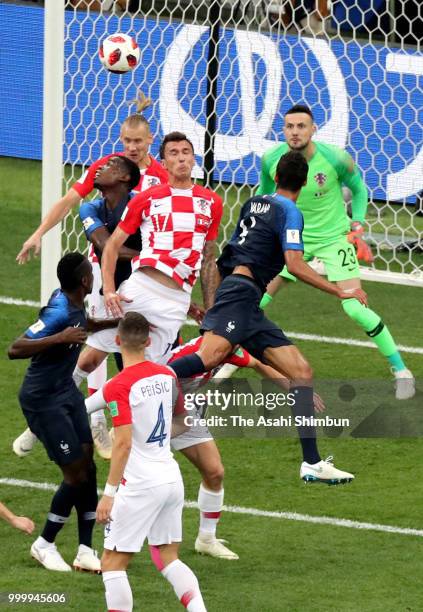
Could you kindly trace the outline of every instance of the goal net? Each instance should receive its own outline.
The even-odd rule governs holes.
[[[231,0],[216,3],[211,0],[117,0],[89,1],[65,1],[63,153],[65,187],[66,191],[92,162],[110,152],[123,150],[118,138],[121,122],[135,110],[134,101],[140,92],[151,98],[152,105],[144,113],[155,136],[151,154],[157,157],[160,140],[168,131],[184,131],[194,144],[196,159],[195,178],[202,179],[204,171],[205,145],[214,148],[213,186],[224,198],[226,208],[219,240],[223,243],[229,236],[237,216],[239,203],[249,197],[258,183],[261,154],[282,139],[283,114],[292,104],[305,103],[312,108],[318,129],[315,139],[347,148],[360,168],[370,195],[366,234],[375,256],[375,264],[364,270],[366,278],[417,284],[422,283],[423,216],[423,180],[422,95],[423,59],[417,34],[421,26],[420,1],[390,2],[374,0],[333,2],[284,0],[262,1]],[[120,76],[102,69],[98,55],[99,42],[104,36],[118,32],[128,33],[136,39],[141,49],[141,61],[134,71]],[[87,247],[79,220],[71,213],[62,227],[62,249]],[[204,138],[210,126],[207,108],[207,96],[213,101],[216,123],[211,140]],[[215,100],[210,97],[209,78],[214,84]],[[217,15],[220,27],[209,27]]]

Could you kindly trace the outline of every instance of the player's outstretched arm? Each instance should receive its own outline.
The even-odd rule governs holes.
[[[90,396],[85,398],[85,406],[88,414],[92,414],[94,412],[105,409],[107,405],[107,403],[104,397],[102,388],[99,388],[94,394]]]
[[[88,239],[93,245],[98,252],[103,253],[105,247],[107,242],[111,235],[105,226],[98,228],[91,233]],[[131,261],[135,257],[139,255],[139,251],[123,246],[121,246],[118,253],[118,260],[124,260]]]
[[[104,302],[107,310],[113,317],[123,317],[123,313],[120,301],[129,301],[122,295],[117,294],[115,284],[114,277],[119,251],[129,235],[118,226],[107,241],[103,252],[101,270],[102,274]]]
[[[302,251],[292,250],[286,250],[284,253],[285,261],[288,271],[295,276],[307,284],[326,292],[336,296],[340,299],[349,299],[354,298],[367,307],[367,295],[363,290],[359,289],[344,291],[334,284],[329,282],[323,278],[316,272],[304,261]]]
[[[87,330],[89,333],[93,333],[107,329],[117,328],[120,320],[119,318],[113,319],[99,319],[87,318]]]
[[[87,331],[82,328],[69,327],[55,334],[37,339],[33,339],[29,338],[24,335],[15,340],[9,348],[8,353],[9,359],[23,359],[31,357],[48,349],[57,344],[84,344],[87,337]]]
[[[22,516],[17,516],[7,508],[4,504],[0,502],[0,517],[7,521],[11,525],[15,528],[20,530],[28,534],[32,533],[35,527],[34,522],[30,519],[26,517]]]
[[[31,257],[31,251],[34,250],[34,256],[38,255],[41,249],[41,240],[44,234],[46,233],[64,218],[72,208],[80,202],[81,197],[75,189],[70,188],[68,192],[59,200],[54,204],[39,226],[35,231],[24,243],[20,251],[17,255],[16,260],[19,264],[25,264]]]
[[[205,243],[203,259],[200,275],[201,285],[205,310],[209,309],[213,304],[216,291],[220,281],[220,276],[215,262],[216,252],[216,240],[210,240]]]
[[[352,221],[362,224],[364,223],[366,215],[368,203],[368,191],[360,172],[353,160],[348,154],[345,154],[345,158],[343,161],[343,166],[340,172],[340,176],[343,184],[347,186],[352,191],[352,200],[351,204],[352,210]]]

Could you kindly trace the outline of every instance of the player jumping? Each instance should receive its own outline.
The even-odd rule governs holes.
[[[190,295],[196,280],[200,276],[205,308],[213,302],[216,283],[215,245],[222,213],[222,199],[214,192],[192,183],[191,174],[195,161],[192,143],[180,131],[166,135],[161,146],[161,156],[169,175],[169,184],[154,187],[130,200],[119,224],[106,243],[102,258],[103,289],[105,306],[113,316],[122,316],[123,310],[143,313],[152,326],[151,343],[147,348],[147,355],[153,362],[166,363],[180,327],[185,323],[187,313],[190,307]],[[106,330],[90,336],[87,341],[88,348],[81,355],[75,377],[78,385],[110,352],[118,351],[113,330]],[[114,274],[120,248],[130,235],[140,232],[142,237],[142,250],[133,263],[134,270],[129,279],[116,288]]]
[[[303,281],[343,300],[356,298],[360,303],[366,304],[366,294],[360,289],[344,290],[322,278],[304,262],[301,236],[303,224],[302,215],[294,204],[307,177],[308,164],[300,153],[292,152],[281,157],[277,167],[277,192],[271,196],[258,196],[249,200],[243,205],[234,234],[224,249],[217,263],[223,280],[216,293],[215,304],[207,312],[202,325],[204,338],[198,353],[173,361],[172,366],[179,378],[183,379],[216,367],[239,343],[261,361],[271,366],[291,381],[290,391],[296,395],[296,401],[292,409],[295,416],[310,418],[313,414],[312,369],[301,353],[274,323],[266,319],[259,305],[263,292],[282,262]],[[301,478],[306,476],[316,480],[324,476],[329,479],[334,467],[329,461],[322,461],[317,448],[315,428],[306,424],[298,428],[304,459],[300,471]]]
[[[41,239],[49,230],[62,221],[72,208],[76,207],[82,199],[88,198],[95,188],[95,181],[98,170],[104,166],[112,157],[124,155],[138,166],[140,173],[138,182],[134,187],[134,191],[142,192],[156,185],[167,182],[168,177],[167,172],[162,165],[149,154],[149,148],[153,140],[153,136],[147,119],[141,114],[144,109],[148,107],[151,101],[142,94],[136,107],[138,112],[127,117],[121,125],[120,138],[123,148],[123,152],[114,152],[95,161],[71,187],[64,196],[53,205],[36,230],[24,243],[16,258],[19,264],[24,264],[30,259],[32,250],[35,256],[39,254],[41,247]],[[88,311],[93,318],[99,317],[98,311],[102,303],[102,296],[98,293],[101,286],[101,275],[98,258],[93,248],[90,248],[88,258],[92,265],[94,277],[94,290],[88,297]],[[103,456],[110,456],[111,446],[104,417],[100,414],[94,414],[91,424],[93,436],[98,452]],[[27,428],[13,443],[13,450],[18,456],[23,457],[29,453],[37,440]],[[107,378],[107,367],[105,359],[95,371],[91,372],[88,378],[88,386],[90,393],[104,385]]]
[[[368,201],[368,193],[360,174],[349,154],[335,146],[311,140],[316,128],[311,110],[307,106],[297,105],[286,112],[284,131],[286,142],[269,149],[263,156],[260,185],[257,193],[261,195],[274,193],[277,162],[283,154],[290,150],[300,152],[308,162],[309,166],[307,181],[298,198],[297,205],[304,217],[304,261],[309,261],[315,257],[319,258],[325,265],[328,280],[335,282],[342,291],[361,288],[358,260],[371,261],[372,257],[370,249],[363,239],[365,217]],[[380,353],[388,360],[395,378],[396,398],[403,400],[413,397],[415,393],[415,381],[411,372],[406,367],[391,333],[378,314],[355,299],[342,300],[343,311],[363,329],[376,345]],[[261,302],[263,308],[269,303],[285,279],[295,281],[296,279],[285,266],[281,273],[270,284]],[[352,192],[352,222],[347,215],[342,194],[342,185],[349,187]]]

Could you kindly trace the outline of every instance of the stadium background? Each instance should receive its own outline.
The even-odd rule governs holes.
[[[210,610],[421,610],[421,591],[414,578],[421,568],[420,552],[423,529],[419,485],[422,475],[419,439],[326,439],[321,442],[322,452],[333,452],[340,466],[356,473],[357,481],[345,488],[306,487],[298,480],[299,456],[296,440],[254,440],[245,431],[243,437],[219,442],[227,470],[226,501],[239,511],[225,513],[219,532],[242,557],[235,565],[196,556],[191,550],[197,522],[197,510],[186,510],[183,556],[197,571]],[[3,108],[0,130],[1,161],[2,240],[1,295],[14,299],[15,304],[0,304],[0,333],[2,356],[9,342],[36,318],[36,307],[19,305],[21,300],[39,301],[39,262],[18,268],[13,260],[21,244],[40,220],[40,162],[42,123],[42,8],[0,4],[0,30],[3,42],[0,87]],[[358,159],[375,199],[385,195],[387,167],[394,173],[415,158],[421,142],[421,99],[416,76],[387,74],[374,58],[384,62],[390,51],[382,46],[334,40],[331,45],[340,62],[348,93],[356,105],[347,122],[350,150]],[[299,340],[299,345],[314,366],[318,380],[332,380],[334,386],[366,380],[388,380],[385,365],[374,350],[321,341],[324,336],[362,341],[362,335],[343,316],[333,299],[300,285],[279,298],[268,313],[287,330],[317,336],[312,340]],[[9,363],[4,356],[0,362],[2,386],[3,424],[1,431],[1,498],[17,512],[33,516],[40,528],[50,494],[9,479],[58,483],[57,473],[40,448],[23,461],[11,454],[11,442],[24,426],[16,396],[26,363]],[[70,610],[103,610],[102,583],[95,576],[53,576],[35,565],[29,557],[29,539],[0,524],[1,538],[9,544],[0,553],[0,591],[68,592]],[[385,317],[398,341],[417,350],[405,354],[411,369],[421,378],[422,367],[421,298],[419,288],[366,283],[373,307]],[[295,85],[296,65],[300,66],[298,86],[312,74],[307,101],[316,103],[316,120],[322,123],[328,103],[323,74],[317,61],[308,66],[302,59],[312,43],[289,36],[278,43],[287,81]],[[136,602],[153,610],[177,610],[177,604],[144,555],[133,564],[131,575]],[[236,137],[242,130],[241,112],[236,94],[236,67],[227,65],[226,90],[221,92],[221,100],[232,100],[233,106],[220,107],[220,132]],[[258,155],[251,155],[248,161],[217,164],[220,178],[226,180],[235,173],[237,182],[256,182]],[[101,89],[109,102],[119,95],[119,82],[96,66],[84,90]],[[126,115],[115,116],[111,105],[107,115],[89,114],[89,125],[104,124],[105,133],[98,133],[108,149],[117,137],[119,121]],[[70,135],[65,157],[75,164],[66,174],[80,171],[76,163],[99,156],[99,149],[75,145],[81,135],[77,129]],[[292,520],[285,516],[265,516],[250,509],[358,521],[356,528]],[[58,545],[68,560],[75,550],[73,523],[62,532]],[[198,484],[197,474],[183,463],[188,499],[194,501]],[[295,99],[298,91],[290,86],[278,102],[282,111]],[[161,118],[159,105],[154,103],[150,117],[160,137]],[[225,31],[226,57],[235,57],[233,34]],[[166,41],[171,42],[182,26],[174,24],[166,28]],[[144,45],[145,53],[161,57],[155,40]],[[88,52],[95,56],[97,40],[105,30],[95,30]],[[189,61],[185,70],[203,70],[201,50],[198,64]],[[99,484],[104,484],[107,465],[99,462]],[[257,56],[256,74],[259,81],[266,67]],[[371,525],[392,525],[394,530],[377,532]],[[414,48],[401,52],[422,61]],[[79,96],[68,109],[79,114]],[[279,118],[273,122],[274,139],[280,127]],[[101,530],[97,530],[96,545],[101,549]],[[183,332],[187,338],[196,332],[190,327]],[[357,130],[356,116],[367,129]],[[263,102],[259,95],[256,108],[259,115]],[[422,405],[420,392],[413,407]],[[136,96],[135,86],[125,99]],[[399,95],[392,106],[392,91]],[[85,13],[75,15],[86,23]],[[393,414],[398,418],[398,408],[392,405]],[[90,140],[98,142],[96,130]],[[239,198],[230,192],[233,204]],[[352,89],[360,81],[363,89]],[[142,75],[149,83],[150,73]]]
[[[219,44],[218,135],[231,138],[227,145],[233,144],[232,160],[221,161],[221,157],[230,155],[223,145],[217,144],[215,181],[255,185],[258,181],[261,152],[275,141],[281,132],[283,114],[297,99],[305,99],[313,110],[317,125],[326,129],[320,137],[333,144],[347,147],[359,166],[373,199],[389,199],[387,184],[395,179],[387,177],[398,172],[415,160],[422,140],[421,93],[421,54],[415,49],[357,41],[327,40],[254,33],[225,26]],[[153,155],[157,155],[160,139],[170,126],[182,123],[170,91],[175,83],[165,82],[158,69],[169,72],[169,49],[181,34],[190,43],[182,60],[181,82],[175,92],[177,104],[194,118],[191,125],[199,129],[205,122],[204,112],[207,27],[193,24],[169,23],[166,19],[116,18],[100,20],[96,14],[91,18],[84,12],[66,10],[65,17],[68,36],[65,47],[65,56],[68,67],[65,77],[64,159],[73,164],[87,164],[112,151],[119,134],[120,125],[128,113],[128,106],[122,105],[122,95],[129,101],[137,96],[136,85],[146,88],[154,103],[146,113],[156,138],[152,148]],[[0,34],[3,40],[12,39],[18,43],[5,46],[2,55],[1,90],[10,92],[3,102],[1,154],[14,157],[42,159],[43,8],[5,5],[0,6]],[[116,31],[116,27],[135,35],[142,52],[142,59],[127,88],[128,76],[111,75],[99,68],[98,43],[103,37]],[[252,55],[254,77],[255,115],[260,117],[265,110],[270,84],[265,81],[272,61],[282,68],[281,91],[276,91],[273,116],[246,126],[243,105],[242,81],[243,53]],[[391,187],[393,200],[416,196],[417,167],[401,185],[401,189]],[[279,56],[269,57],[264,47],[269,36]],[[250,141],[241,149],[239,139]],[[202,150],[196,147],[200,164]],[[125,79],[125,89],[119,85]]]

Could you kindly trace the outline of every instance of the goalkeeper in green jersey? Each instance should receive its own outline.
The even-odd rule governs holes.
[[[373,258],[369,247],[362,238],[368,194],[360,173],[350,155],[345,151],[335,146],[311,140],[316,128],[311,110],[307,106],[295,105],[285,115],[284,133],[286,141],[267,150],[263,156],[260,183],[257,193],[261,195],[275,193],[275,172],[280,157],[290,150],[302,152],[309,165],[307,183],[302,189],[296,204],[304,216],[303,240],[304,244],[304,260],[309,261],[316,257],[324,263],[328,278],[344,290],[351,290],[361,287],[358,259],[371,262]],[[378,314],[355,299],[342,300],[342,306],[346,314],[361,327],[374,342],[382,355],[388,359],[395,377],[397,399],[407,399],[415,395],[415,383],[412,373],[406,367],[390,332]],[[269,284],[261,302],[262,309],[267,306],[285,280],[296,281],[285,269]],[[342,191],[343,184],[352,191],[352,221],[346,214]]]

